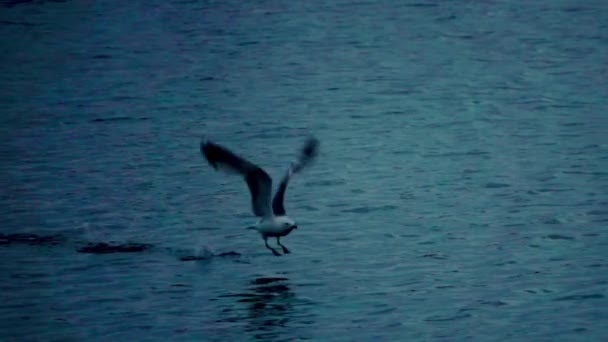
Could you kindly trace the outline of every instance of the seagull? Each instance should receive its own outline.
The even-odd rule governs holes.
[[[246,181],[251,197],[251,203],[253,214],[260,218],[254,227],[261,235],[267,248],[271,250],[275,256],[282,256],[277,250],[268,245],[268,237],[275,237],[278,245],[282,248],[284,255],[291,252],[280,242],[280,238],[288,235],[293,230],[298,228],[295,221],[286,215],[284,204],[284,198],[288,183],[292,175],[300,171],[311,164],[317,156],[319,148],[319,141],[314,137],[308,137],[301,148],[296,160],[289,165],[272,199],[272,179],[263,169],[226,148],[207,139],[202,140],[200,146],[201,153],[215,170],[221,169],[227,172],[241,175]]]

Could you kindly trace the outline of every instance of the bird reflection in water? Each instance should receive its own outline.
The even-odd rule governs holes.
[[[294,305],[296,298],[295,294],[290,288],[287,278],[275,277],[261,277],[255,279],[250,282],[251,287],[247,293],[226,295],[221,297],[240,297],[237,302],[245,304],[246,308],[246,315],[243,317],[234,317],[225,321],[243,321],[246,323],[245,330],[253,335],[254,339],[275,339],[282,336],[290,335],[289,326],[289,322],[293,315]]]

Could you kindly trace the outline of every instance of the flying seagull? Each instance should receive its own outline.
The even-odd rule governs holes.
[[[228,172],[240,174],[245,180],[249,189],[253,214],[260,218],[254,227],[261,235],[265,242],[265,246],[277,256],[282,255],[268,245],[267,238],[276,236],[277,242],[285,254],[289,253],[288,249],[280,243],[280,238],[289,234],[292,230],[297,228],[296,222],[287,216],[284,206],[284,198],[286,189],[291,176],[311,164],[317,155],[319,147],[319,141],[313,137],[308,137],[304,143],[296,160],[291,163],[282,179],[276,192],[272,198],[272,179],[262,168],[239,156],[225,147],[205,139],[201,143],[200,148],[202,154],[214,169],[222,169]]]

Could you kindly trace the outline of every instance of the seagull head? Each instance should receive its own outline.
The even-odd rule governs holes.
[[[287,230],[288,229],[290,230],[297,229],[297,225],[296,222],[287,216],[280,216],[276,217],[276,219],[277,222],[282,228]]]

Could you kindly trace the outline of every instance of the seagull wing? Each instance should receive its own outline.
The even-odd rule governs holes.
[[[264,217],[272,215],[270,203],[272,188],[272,180],[268,174],[260,167],[235,154],[228,149],[222,146],[207,140],[202,140],[200,148],[202,154],[214,169],[222,169],[231,173],[236,173],[244,177],[250,192],[252,204],[252,210],[254,214],[259,217]]]
[[[290,165],[281,181],[272,201],[272,208],[275,215],[285,215],[286,211],[284,207],[284,197],[290,177],[312,163],[312,162],[317,156],[319,148],[319,141],[313,137],[309,137],[305,142],[301,149],[297,160]]]

